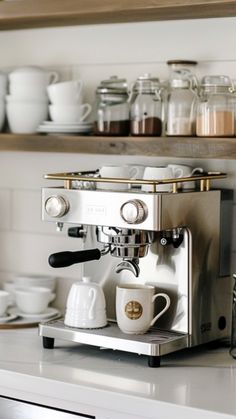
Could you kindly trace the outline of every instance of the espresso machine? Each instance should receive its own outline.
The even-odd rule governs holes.
[[[230,277],[230,258],[233,192],[231,190],[211,188],[213,181],[225,178],[226,174],[218,172],[209,172],[191,177],[157,180],[101,178],[96,171],[90,173],[84,172],[47,174],[45,178],[60,181],[63,185],[43,188],[42,193],[42,217],[44,221],[54,222],[59,230],[68,226],[68,235],[83,242],[83,250],[76,252],[67,251],[50,255],[48,263],[55,268],[64,267],[83,262],[84,275],[89,276],[102,286],[106,298],[108,326],[98,329],[82,329],[65,326],[63,319],[48,321],[39,325],[39,332],[45,348],[53,348],[55,339],[61,339],[99,347],[130,352],[147,356],[149,366],[154,367],[159,366],[161,355],[226,338],[230,335],[232,285]],[[154,285],[158,292],[165,292],[171,299],[171,306],[149,331],[142,335],[130,335],[122,333],[116,324],[115,307],[116,286],[123,282],[138,283],[142,284],[146,283]],[[167,183],[172,185],[172,192],[158,192],[158,185]],[[182,182],[192,182],[196,182],[196,189],[192,190],[180,188]],[[126,190],[113,189],[112,185],[117,183],[130,185]],[[110,183],[110,189],[96,188],[97,182]],[[148,184],[151,189],[147,192],[142,190],[142,184]]]

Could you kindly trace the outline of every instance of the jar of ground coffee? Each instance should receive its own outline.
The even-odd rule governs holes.
[[[221,75],[219,76],[206,76],[202,78],[200,89],[200,99],[197,110],[196,131],[197,136],[204,137],[230,137],[234,136],[235,128],[235,96],[233,83],[228,76]]]
[[[96,91],[96,105],[95,110],[94,133],[95,135],[112,136],[128,136],[130,131],[129,110],[129,104],[128,100],[129,96],[127,83],[126,79],[120,79],[116,76],[112,76],[107,80],[103,80],[97,88]]]
[[[149,74],[145,74],[137,79],[133,85],[131,92],[130,102],[131,106],[130,111],[131,128],[130,128],[132,136],[161,136],[162,132],[164,115],[163,94],[163,89],[158,78],[153,77]]]

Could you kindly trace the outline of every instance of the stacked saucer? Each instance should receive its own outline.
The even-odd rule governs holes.
[[[62,123],[51,121],[44,121],[43,123],[38,126],[37,132],[42,133],[49,133],[74,134],[78,134],[83,135],[90,134],[92,131],[92,123],[87,122],[67,123]]]

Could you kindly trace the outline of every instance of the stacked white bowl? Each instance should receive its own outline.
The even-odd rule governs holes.
[[[0,72],[0,130],[1,132],[4,126],[6,111],[5,103],[5,99],[7,92],[7,82],[8,82],[7,78],[7,74],[5,74],[2,72]]]
[[[6,98],[6,113],[10,131],[14,133],[32,133],[36,132],[38,127],[48,116],[48,105],[47,86],[51,83],[58,81],[58,73],[48,71],[42,68],[34,66],[27,66],[25,67],[17,68],[9,74],[9,94]]]

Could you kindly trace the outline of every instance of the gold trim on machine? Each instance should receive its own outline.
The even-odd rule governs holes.
[[[69,173],[59,173],[47,174],[43,177],[46,179],[63,180],[65,189],[72,189],[72,181],[98,182],[109,183],[113,183],[128,184],[132,183],[132,185],[152,185],[153,189],[151,192],[157,192],[157,186],[163,184],[172,184],[172,193],[178,193],[177,183],[189,182],[196,181],[200,181],[200,191],[210,191],[211,181],[214,180],[223,179],[227,177],[227,173],[217,172],[209,172],[202,174],[186,177],[175,178],[165,179],[141,179],[119,178],[107,178],[99,177],[96,171],[96,176],[87,175],[85,174],[89,172],[73,172]]]

